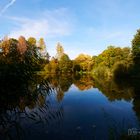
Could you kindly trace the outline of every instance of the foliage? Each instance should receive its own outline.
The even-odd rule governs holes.
[[[18,40],[11,38],[9,39],[7,38],[1,41],[0,44],[1,51],[0,52],[0,76],[12,75],[16,75],[22,78],[25,76],[29,77],[35,72],[41,69],[43,64],[45,61],[43,60],[42,62],[42,58],[41,58],[37,48],[37,45],[34,43],[36,42],[34,38],[29,38],[27,42],[23,36],[20,36]]]
[[[64,53],[64,51],[63,47],[59,42],[56,47],[57,55],[56,53],[56,57],[59,61],[60,60]]]
[[[136,35],[135,35],[133,40],[132,41],[132,53],[134,62],[139,64],[140,62],[140,29],[138,30],[137,31]]]
[[[63,48],[60,44],[59,42],[57,45],[56,51],[57,51],[56,57],[52,57],[52,58],[48,64],[46,65],[45,65],[44,69],[45,73],[55,73],[53,74],[58,73],[68,73],[73,71],[73,63],[70,59],[68,55],[64,53],[64,49]]]
[[[72,72],[72,62],[69,58],[67,54],[63,54],[60,59],[58,63],[59,64],[59,68],[60,72],[64,73],[68,72],[66,73]]]
[[[44,51],[46,47],[46,45],[43,38],[40,38],[38,44],[38,48],[41,50],[39,51]]]
[[[124,73],[128,71],[125,71],[125,67],[129,67],[126,65],[132,66],[132,61],[131,52],[130,48],[126,47],[122,48],[113,46],[110,46],[100,54],[98,56],[94,56],[92,57],[93,61],[93,69],[92,71],[93,75],[99,78],[101,77],[104,78],[109,78],[113,76],[118,77],[119,74],[120,78],[123,74],[123,76],[126,75],[128,76],[127,72],[126,74]],[[121,61],[121,65],[120,63]],[[122,63],[123,61],[123,65]]]
[[[26,40],[23,36],[20,36],[18,40],[18,44],[17,49],[21,55],[25,53],[27,49],[27,45]]]
[[[90,71],[93,65],[93,63],[92,59],[90,55],[80,54],[79,53],[78,57],[75,58],[74,63],[74,70],[77,71],[81,71],[79,70],[86,71]]]
[[[115,63],[120,61],[124,60],[128,61],[127,60],[130,54],[130,48],[127,47],[123,48],[113,46],[109,46],[109,47],[96,57],[93,57],[94,63],[97,65],[103,65],[109,68],[112,68]]]
[[[132,51],[129,47],[122,48],[120,47],[110,46],[100,54],[96,56],[91,57],[90,55],[81,54],[73,60],[69,58],[68,54],[65,53],[63,47],[59,42],[57,45],[56,52],[56,57],[53,57],[49,62],[49,55],[46,49],[46,45],[44,39],[42,38],[37,42],[36,38],[31,37],[27,40],[21,35],[18,40],[16,39],[5,37],[0,43],[0,94],[3,96],[0,96],[0,106],[1,110],[0,115],[3,115],[7,109],[11,111],[16,110],[14,111],[24,112],[26,107],[31,110],[38,106],[37,112],[31,112],[31,114],[27,114],[30,112],[25,112],[26,117],[33,120],[38,119],[43,122],[48,122],[47,118],[44,117],[49,114],[49,119],[56,118],[62,113],[56,112],[54,115],[52,111],[50,114],[49,104],[45,105],[46,98],[45,94],[49,95],[51,88],[53,88],[56,92],[56,97],[58,102],[61,102],[64,96],[70,87],[73,83],[80,90],[86,90],[91,88],[96,87],[105,94],[108,99],[112,101],[124,99],[133,102],[133,108],[136,112],[136,115],[140,118],[139,89],[140,65],[140,30],[138,30],[132,41]],[[34,73],[43,69],[45,73],[45,81],[39,74],[40,79],[34,79]],[[1,127],[2,129],[4,125],[4,133],[9,129],[9,122],[11,121],[6,122],[7,116],[2,120],[6,123]],[[37,114],[38,112],[44,114],[41,117]],[[91,72],[93,77],[90,75],[83,75]],[[126,83],[128,79],[131,84]]]
[[[117,62],[113,68],[113,72],[114,76],[113,74],[114,78],[125,78],[129,77],[131,68],[130,65],[129,65],[126,63],[122,61],[121,62]]]
[[[109,68],[108,67],[99,65],[99,66],[93,69],[92,72],[93,76],[98,78],[102,78],[105,79],[106,77],[106,79],[110,78],[111,74],[111,72]]]
[[[58,65],[58,60],[53,57],[52,58],[48,64],[46,64],[44,68],[46,74],[47,73],[55,73],[53,74],[58,73],[59,68]]]
[[[28,40],[28,42],[31,46],[35,46],[37,41],[36,40],[34,37],[29,37]]]

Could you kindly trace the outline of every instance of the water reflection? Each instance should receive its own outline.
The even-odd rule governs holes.
[[[52,103],[50,100],[49,95],[51,94],[52,90],[49,85],[48,81],[44,80],[42,77],[38,77],[34,76],[34,79],[26,79],[26,82],[19,79],[15,77],[14,78],[8,77],[6,78],[8,79],[1,79],[0,92],[1,93],[0,100],[0,139],[27,139],[30,132],[31,133],[39,133],[39,129],[44,130],[44,127],[46,127],[52,122],[56,121],[60,121],[63,117],[63,109],[61,105],[57,105],[56,107],[53,107]],[[35,127],[36,125],[40,127],[39,128]]]
[[[87,90],[93,87],[94,83],[94,82],[93,78],[89,75],[84,75],[80,76],[79,74],[79,79],[74,78],[73,82],[76,87],[80,90],[83,91],[83,90]],[[77,75],[77,77],[78,77],[78,76]]]
[[[122,119],[120,125],[116,121],[121,117],[116,118],[116,116],[112,117],[112,113],[119,114],[119,107],[126,109],[125,112],[131,115],[133,115],[128,118],[134,121],[134,115],[131,113],[130,108],[134,111],[138,119],[140,120],[140,100],[139,93],[140,89],[139,84],[139,80],[127,80],[125,81],[120,79],[115,80],[103,79],[95,79],[89,75],[44,75],[40,76],[36,76],[32,79],[26,80],[21,80],[14,78],[9,77],[6,81],[1,79],[0,92],[1,93],[0,100],[0,139],[39,139],[40,135],[42,139],[50,138],[53,139],[59,138],[62,139],[66,139],[66,137],[70,139],[96,139],[100,132],[103,131],[110,137],[119,138],[120,135],[121,137],[125,129],[125,137],[127,128],[132,127],[129,123],[128,120]],[[90,129],[88,129],[83,131],[81,124],[84,126],[88,126],[93,120],[96,121],[91,124]],[[103,129],[101,130],[95,127],[99,126]],[[140,127],[138,123],[136,123],[136,127]],[[75,90],[75,86],[79,90],[77,91]],[[115,108],[117,109],[113,111],[112,107]],[[91,94],[92,91],[95,94]],[[104,137],[106,140],[108,137]],[[105,96],[106,98],[102,97]]]

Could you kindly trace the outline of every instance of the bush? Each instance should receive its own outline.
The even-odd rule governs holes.
[[[108,78],[109,78],[111,74],[109,68],[108,68],[105,66],[98,66],[98,67],[93,69],[92,72],[95,77],[100,78],[105,78],[103,79]]]

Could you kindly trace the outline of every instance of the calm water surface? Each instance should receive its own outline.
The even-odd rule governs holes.
[[[52,91],[46,94],[43,86],[38,84],[37,87],[39,89],[38,94],[36,100],[28,96],[26,98],[25,96],[19,97],[19,102],[14,105],[9,105],[4,109],[5,105],[1,111],[0,138],[3,139],[34,139],[34,140],[38,139],[47,140],[45,139],[56,140],[93,140],[120,139],[123,135],[128,136],[128,129],[135,128],[139,129],[139,114],[140,102],[139,98],[135,94],[135,92],[138,91],[137,87],[126,86],[120,87],[115,84],[111,82],[104,81],[102,85],[102,81],[96,81],[92,78],[87,76],[75,78],[70,78],[65,76],[57,78],[57,80],[55,76],[47,79],[53,89]]]

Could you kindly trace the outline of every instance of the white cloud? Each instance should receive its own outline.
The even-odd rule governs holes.
[[[15,22],[16,26],[10,33],[9,36],[12,37],[17,38],[21,35],[28,37],[32,36],[37,38],[41,37],[48,38],[53,38],[59,36],[65,36],[70,34],[72,30],[72,26],[70,17],[67,9],[63,8],[59,8],[61,9],[58,9],[50,11],[46,11],[42,13],[39,17],[40,18],[29,19],[31,18],[17,17],[8,17]]]
[[[17,1],[15,0],[11,0],[11,2],[10,2],[5,6],[4,7],[0,12],[0,16],[1,15],[10,7]]]

